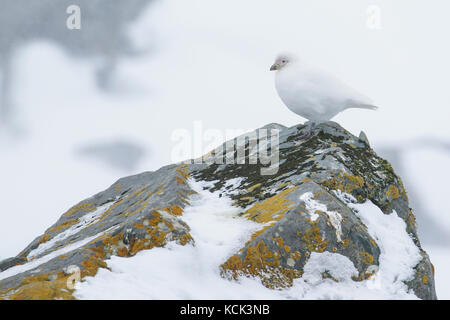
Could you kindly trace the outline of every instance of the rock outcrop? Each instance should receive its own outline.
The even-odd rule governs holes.
[[[220,191],[221,195],[231,198],[235,206],[242,208],[240,216],[261,224],[261,228],[251,236],[248,242],[217,267],[225,278],[234,281],[242,277],[257,277],[266,287],[276,289],[288,288],[304,275],[309,261],[335,256],[350,261],[352,281],[360,283],[389,273],[393,250],[406,258],[401,261],[403,271],[392,278],[421,299],[436,299],[434,283],[433,267],[418,238],[414,215],[408,204],[408,197],[401,181],[387,161],[378,157],[370,147],[366,135],[354,136],[334,122],[327,122],[313,128],[309,125],[300,125],[289,128],[273,124],[263,128],[280,130],[276,145],[270,137],[259,137],[258,143],[279,154],[279,161],[264,164],[253,161],[252,135],[247,144],[230,151],[228,143],[208,154],[198,161],[166,166],[154,172],[148,172],[120,179],[106,190],[72,207],[52,226],[15,257],[0,262],[0,299],[73,299],[73,270],[79,270],[79,279],[96,274],[99,268],[108,268],[107,261],[111,255],[130,257],[141,251],[163,246],[172,241],[184,245],[196,245],[188,226],[183,220],[183,211],[189,204],[189,197],[195,193],[189,185],[189,179],[209,182],[208,191]],[[324,264],[320,269],[321,278],[339,282],[339,275]],[[222,155],[221,150],[228,150],[227,157],[232,158],[242,151],[244,162],[233,163],[217,161]],[[392,223],[378,224],[387,216]],[[261,174],[265,169],[271,174]]]

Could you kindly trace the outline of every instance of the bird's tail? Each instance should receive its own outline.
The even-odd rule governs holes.
[[[378,108],[378,107],[373,105],[367,104],[355,104],[357,105],[353,105],[352,108],[358,108],[362,109],[377,110]]]

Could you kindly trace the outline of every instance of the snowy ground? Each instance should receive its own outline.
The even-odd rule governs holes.
[[[402,147],[415,138],[426,137],[449,142],[450,96],[446,87],[446,77],[450,72],[450,46],[441,40],[440,31],[449,29],[444,15],[449,11],[449,2],[440,1],[424,10],[425,2],[395,1],[378,1],[382,10],[383,28],[377,31],[367,29],[365,17],[367,7],[372,1],[351,0],[342,5],[332,1],[294,1],[282,0],[276,5],[271,1],[250,0],[245,2],[234,0],[212,4],[209,0],[182,1],[157,1],[130,29],[130,33],[141,47],[155,47],[150,53],[120,61],[111,94],[96,88],[94,75],[95,61],[74,59],[51,43],[35,42],[23,47],[14,57],[13,94],[17,120],[11,128],[0,127],[0,195],[2,206],[0,216],[0,259],[15,255],[53,223],[72,205],[104,189],[123,176],[157,168],[171,162],[172,134],[178,127],[192,131],[193,121],[201,119],[205,129],[253,129],[272,122],[293,125],[303,121],[282,105],[273,87],[273,75],[268,70],[276,52],[286,49],[297,51],[307,60],[336,74],[375,100],[381,109],[369,116],[365,110],[356,110],[341,114],[334,119],[354,134],[364,129],[376,151],[388,143],[401,150],[401,159],[409,185],[426,209],[426,215],[446,233],[450,233],[450,214],[446,197],[448,186],[450,161],[449,150],[444,148]],[[146,151],[134,167],[120,169],[103,160],[85,157],[77,151],[92,145],[122,141]],[[450,244],[444,241],[423,242],[436,268],[438,297],[450,299],[450,283],[445,271],[450,268]],[[434,227],[426,228],[426,220],[421,228],[430,235]]]

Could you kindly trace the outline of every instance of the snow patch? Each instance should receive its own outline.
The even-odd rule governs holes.
[[[338,281],[351,281],[351,276],[357,276],[358,272],[353,263],[346,257],[338,253],[324,252],[322,253],[312,252],[310,257],[304,268],[303,280],[312,285],[316,285],[323,281],[322,273],[327,272]]]
[[[300,196],[300,200],[304,201],[307,212],[310,214],[312,221],[316,221],[319,216],[318,211],[325,213],[329,218],[330,223],[336,231],[336,235],[338,242],[342,242],[342,231],[341,226],[342,216],[338,212],[332,211],[327,211],[327,206],[314,199],[314,196],[312,192],[306,192]]]
[[[53,238],[46,242],[42,243],[35,249],[30,252],[27,257],[28,260],[31,260],[41,255],[48,250],[56,246],[61,242],[71,236],[78,233],[85,228],[98,222],[105,211],[109,209],[114,202],[110,202],[98,207],[96,210],[95,210],[86,214],[80,218],[78,223],[70,227],[66,230],[58,234]]]
[[[380,249],[381,254],[379,260],[380,264],[378,274],[380,278],[382,286],[387,290],[391,291],[393,294],[400,290],[408,291],[403,281],[407,281],[412,279],[414,275],[414,268],[422,259],[419,248],[414,243],[412,239],[406,231],[406,223],[397,214],[395,210],[390,214],[385,214],[375,205],[369,199],[365,203],[359,204],[348,203],[347,205],[354,210],[355,213],[367,227],[370,235],[375,241]]]
[[[12,267],[0,273],[0,280],[31,270],[38,267],[43,264],[61,255],[68,253],[81,247],[87,244],[97,238],[101,236],[105,233],[115,228],[111,228],[106,231],[100,234],[90,237],[84,239],[74,243],[68,245],[58,250],[52,252],[48,254],[37,259],[35,259],[25,264]]]

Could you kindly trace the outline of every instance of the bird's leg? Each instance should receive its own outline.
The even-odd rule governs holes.
[[[307,125],[309,124],[305,125],[310,128],[306,131],[308,132],[303,133],[299,136],[300,140],[305,140],[305,141],[309,139],[313,134],[313,132],[316,126],[316,123],[312,121],[311,120],[311,125]]]

